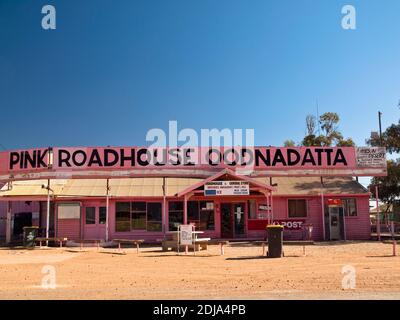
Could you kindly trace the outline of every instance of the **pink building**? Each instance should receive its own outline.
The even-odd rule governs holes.
[[[232,171],[224,169],[205,178],[175,177],[151,177],[96,179],[51,179],[50,235],[72,239],[144,239],[149,242],[156,242],[161,240],[167,232],[175,230],[179,224],[192,223],[208,237],[215,239],[265,239],[265,228],[268,223],[279,223],[285,225],[284,234],[285,239],[307,239],[310,235],[308,226],[312,225],[311,237],[315,240],[366,240],[370,238],[369,201],[369,192],[354,179],[350,177],[263,177],[251,178],[236,174]],[[0,193],[0,237],[9,241],[21,239],[22,226],[37,225],[44,233],[46,228],[47,190],[42,186],[47,185],[48,180],[31,180],[29,181],[15,181],[4,185]],[[235,189],[235,195],[230,194],[233,185]]]

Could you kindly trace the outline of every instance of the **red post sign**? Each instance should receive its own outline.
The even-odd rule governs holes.
[[[342,200],[340,199],[328,199],[327,202],[329,206],[342,206]]]

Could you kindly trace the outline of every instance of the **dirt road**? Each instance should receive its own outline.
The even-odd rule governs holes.
[[[70,249],[0,250],[0,299],[7,299],[400,299],[400,257],[392,257],[392,245],[374,242],[354,243],[349,242],[338,244],[320,243],[306,248],[306,257],[301,246],[286,246],[284,259],[268,259],[261,256],[261,247],[251,246],[241,246],[227,247],[224,256],[219,256],[219,247],[211,245],[207,251],[188,255],[162,252],[159,247],[143,248],[138,256],[135,249],[126,249],[126,255],[118,254],[116,250],[88,248],[82,253],[77,249]],[[347,274],[342,274],[342,268],[347,265],[355,272],[355,289],[342,290],[342,280]],[[52,283],[54,273],[55,289],[42,287]]]

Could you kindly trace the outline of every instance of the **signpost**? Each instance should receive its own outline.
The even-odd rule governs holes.
[[[250,192],[249,183],[248,181],[214,181],[208,182],[204,185],[204,196],[222,196],[243,195],[249,195]]]
[[[180,225],[178,228],[178,254],[179,252],[179,248],[181,245],[185,245],[185,254],[189,253],[188,252],[188,246],[193,244],[193,236],[194,226],[190,224],[188,225]]]

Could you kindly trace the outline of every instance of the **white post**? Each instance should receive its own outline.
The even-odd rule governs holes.
[[[12,232],[11,227],[12,213],[11,209],[12,209],[11,205],[11,201],[8,201],[7,204],[7,209],[6,226],[6,243],[10,243],[11,241],[11,234]]]
[[[48,179],[47,190],[47,207],[46,224],[46,238],[49,238],[49,234],[50,216],[50,179]],[[48,239],[46,242],[46,246],[48,246]]]
[[[162,222],[162,228],[164,241],[166,238],[166,231],[167,233],[166,227],[167,223],[166,222],[166,186],[166,179],[167,178],[163,177],[163,199]]]
[[[324,202],[324,198],[323,181],[321,176],[321,203],[322,221],[323,239],[324,241],[326,237],[325,234],[325,215],[324,208],[325,210]]]
[[[267,217],[268,225],[271,224],[271,210],[269,198],[269,194],[268,193],[264,194],[266,195],[267,207]],[[255,209],[257,213],[258,209],[258,208],[256,207]]]
[[[377,236],[379,242],[381,240],[380,225],[380,219],[379,202],[378,189],[378,185],[376,185],[375,188],[376,205],[377,211],[377,217],[376,221],[377,227]]]
[[[109,236],[109,179],[107,179],[106,186],[106,229],[106,233],[105,238],[106,242],[108,242]]]
[[[343,214],[343,224],[344,236],[344,240],[347,241],[346,225],[346,217],[343,205],[342,204]]]
[[[391,221],[391,230],[393,245],[393,256],[396,256],[396,245],[395,232],[394,221]]]
[[[273,224],[274,220],[274,216],[273,201],[273,195],[271,190],[270,195],[270,200],[271,216],[271,224]]]

